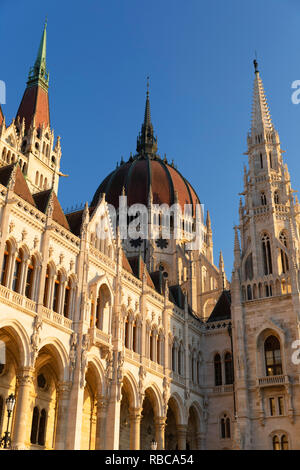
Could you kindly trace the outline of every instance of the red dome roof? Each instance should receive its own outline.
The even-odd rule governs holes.
[[[177,191],[178,201],[184,211],[184,204],[192,204],[193,208],[193,214],[195,214],[195,205],[200,203],[198,196],[190,184],[178,171],[175,167],[169,164],[157,156],[143,155],[132,158],[127,162],[122,164],[114,171],[107,176],[98,188],[93,198],[91,205],[92,207],[96,205],[101,194],[105,193],[107,202],[117,208],[119,205],[119,199],[124,187],[128,206],[138,203],[148,205],[149,192],[151,184],[153,199],[153,204],[167,204],[170,206],[175,203],[175,195]]]

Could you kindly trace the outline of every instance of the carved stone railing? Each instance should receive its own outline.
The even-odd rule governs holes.
[[[214,386],[212,390],[214,394],[232,393],[234,389],[234,388],[233,384],[229,384],[225,385]]]
[[[111,335],[95,327],[89,329],[89,334],[93,344],[94,344],[101,347],[102,345],[105,349],[111,346]]]
[[[173,371],[171,373],[171,377],[173,381],[181,385],[185,386],[185,377],[180,375]]]
[[[273,376],[267,376],[258,378],[257,382],[259,387],[267,387],[271,386],[284,385],[289,383],[289,377],[286,375],[275,375]]]
[[[31,311],[35,312],[36,310],[36,302],[11,290],[6,287],[2,285],[0,285],[0,298],[4,299],[6,301],[13,306],[24,308]]]
[[[41,310],[42,316],[43,317],[51,322],[56,323],[54,324],[60,325],[69,329],[72,329],[72,320],[67,318],[60,314],[54,311],[43,306]]]

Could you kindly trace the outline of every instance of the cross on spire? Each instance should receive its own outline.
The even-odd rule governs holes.
[[[149,94],[149,76],[147,76],[147,85],[146,100],[144,117],[144,121],[142,125],[141,131],[138,137],[137,142],[137,152],[140,154],[155,154],[157,150],[157,139],[154,135],[154,131],[151,119],[150,101]]]

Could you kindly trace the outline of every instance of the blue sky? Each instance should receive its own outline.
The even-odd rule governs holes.
[[[60,181],[59,198],[64,208],[91,199],[101,181],[116,165],[123,155],[125,160],[135,151],[136,139],[143,120],[147,75],[150,74],[150,92],[152,119],[158,139],[159,153],[173,159],[179,170],[193,185],[204,205],[211,213],[216,264],[222,248],[227,275],[231,277],[233,258],[233,225],[238,223],[238,193],[242,191],[243,164],[246,160],[246,135],[250,125],[253,78],[253,58],[256,51],[273,121],[279,133],[294,187],[298,190],[300,135],[300,106],[291,103],[292,81],[300,79],[300,3],[296,0],[184,0],[132,0],[80,1],[0,0],[0,28],[1,60],[0,79],[7,83],[7,104],[2,107],[9,121],[15,114],[24,90],[29,68],[34,63],[45,19],[48,18],[47,66],[50,73],[50,107],[51,123],[56,135],[61,135],[63,153],[61,170],[71,176]]]

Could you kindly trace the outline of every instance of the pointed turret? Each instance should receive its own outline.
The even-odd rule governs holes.
[[[36,128],[40,128],[44,125],[45,128],[50,126],[49,104],[48,95],[49,74],[46,70],[46,22],[45,24],[40,43],[36,60],[34,65],[30,70],[27,83],[27,87],[25,91],[20,105],[18,110],[17,115],[21,123],[24,117],[25,119],[25,130],[28,130],[34,119]]]
[[[254,60],[255,75],[253,96],[252,113],[251,134],[254,135],[260,133],[264,133],[264,131],[268,131],[272,132],[274,130],[269,110],[265,93],[263,85],[258,69],[258,65],[256,60]]]
[[[234,228],[235,232],[234,245],[234,268],[236,272],[238,270],[240,266],[241,256],[241,252],[239,239],[238,234],[238,228],[236,225]]]
[[[147,86],[146,103],[145,108],[144,121],[142,125],[141,131],[137,139],[137,152],[140,154],[155,154],[157,151],[157,139],[154,135],[154,131],[153,126],[151,120],[150,101],[149,96],[149,81],[147,81]]]

